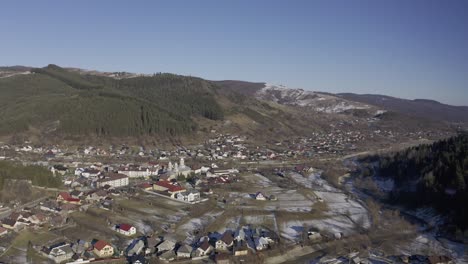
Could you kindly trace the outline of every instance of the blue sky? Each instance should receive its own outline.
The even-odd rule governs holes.
[[[20,65],[43,66],[52,63],[60,65],[107,71],[125,71],[146,73],[167,72],[197,76],[214,80],[231,79],[267,82],[312,90],[333,92],[377,93],[406,98],[429,98],[456,105],[468,105],[468,1],[458,0],[443,1],[419,0],[386,1],[382,0],[352,1],[343,0],[309,1],[203,1],[188,1],[170,0],[164,1],[3,1],[0,8],[0,65]]]

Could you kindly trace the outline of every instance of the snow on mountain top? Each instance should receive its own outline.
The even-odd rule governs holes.
[[[357,109],[368,109],[370,106],[345,100],[332,95],[299,89],[294,89],[281,85],[265,84],[265,88],[260,89],[256,94],[257,99],[270,100],[280,104],[300,106],[303,107],[312,107],[315,111],[329,113],[340,113],[348,110]]]

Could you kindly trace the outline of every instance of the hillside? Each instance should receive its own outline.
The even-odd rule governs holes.
[[[165,73],[146,75],[123,72],[103,72],[73,68],[63,68],[53,65],[42,68],[35,68],[19,66],[0,68],[0,136],[13,138],[20,142],[33,139],[39,142],[49,139],[70,139],[74,142],[78,142],[82,139],[94,139],[99,140],[113,138],[152,139],[151,138],[176,140],[187,139],[198,141],[202,140],[213,130],[224,133],[235,133],[266,141],[272,138],[276,139],[307,136],[315,132],[331,133],[339,127],[340,133],[356,131],[369,134],[382,130],[393,131],[405,136],[409,132],[448,130],[446,124],[435,122],[394,111],[388,111],[381,107],[370,104],[358,102],[328,93],[315,92],[267,84],[238,81],[210,81],[199,78]]]
[[[195,116],[200,116],[207,119],[218,120],[223,118],[223,111],[215,99],[216,89],[208,82],[196,78],[165,74],[159,74],[149,77],[140,77],[118,80],[112,78],[97,76],[86,76],[66,70],[54,65],[50,65],[45,68],[35,69],[29,74],[23,74],[0,79],[0,100],[2,115],[0,119],[0,133],[24,132],[30,130],[37,130],[69,134],[86,134],[120,136],[132,136],[157,134],[176,135],[192,132],[196,127],[196,123],[191,118]]]
[[[372,105],[383,108],[387,110],[417,117],[431,119],[440,121],[461,122],[468,122],[468,106],[453,106],[444,104],[431,100],[420,99],[410,100],[380,95],[371,95],[369,94],[361,95],[349,93],[337,94],[341,98],[353,101]]]
[[[27,138],[34,136],[42,139],[72,137],[75,141],[82,137],[89,138],[130,137],[189,138],[206,133],[213,129],[226,132],[234,132],[254,136],[259,135],[258,131],[263,131],[262,137],[274,134],[278,136],[306,133],[311,130],[292,110],[269,104],[225,88],[216,83],[198,78],[164,73],[149,75],[142,75],[126,73],[105,73],[50,65],[43,68],[15,67],[4,67],[0,73],[4,73],[4,78],[0,78],[0,100],[2,115],[0,119],[0,136],[12,135],[16,137],[23,135]]]
[[[405,150],[397,153],[367,158],[367,161],[377,162],[377,175],[383,179],[391,179],[393,187],[389,191],[389,201],[395,203],[404,205],[413,208],[428,206],[434,207],[444,214],[448,216],[449,222],[456,225],[460,229],[465,231],[468,227],[468,211],[466,205],[468,201],[468,134],[462,134],[446,140],[442,140],[429,145],[422,145]]]

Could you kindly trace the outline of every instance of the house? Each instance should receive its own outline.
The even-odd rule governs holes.
[[[88,242],[80,239],[75,242],[77,243],[73,243],[72,248],[72,249],[76,254],[80,255],[84,253],[89,246]]]
[[[192,203],[200,201],[200,193],[196,190],[191,190],[189,191],[181,192],[173,194],[174,198],[178,199],[179,200],[188,202]]]
[[[101,173],[101,171],[94,169],[85,169],[81,172],[81,176],[87,178],[94,178],[98,177]],[[75,172],[76,174],[76,171]]]
[[[39,225],[47,221],[48,219],[49,218],[45,215],[41,213],[35,213],[37,214],[32,214],[27,220],[34,224]]]
[[[120,224],[115,227],[117,232],[118,232],[126,236],[136,235],[136,228],[134,226],[127,224]]]
[[[156,250],[158,254],[161,254],[162,252],[173,251],[173,250],[175,247],[176,243],[173,241],[169,239],[162,241],[161,243],[156,246]]]
[[[128,166],[122,167],[117,170],[118,173],[126,175],[131,178],[142,178],[140,177],[146,178],[150,176],[158,174],[157,173],[157,169],[151,169],[138,166],[134,165],[132,165]]]
[[[127,175],[115,173],[108,173],[105,177],[96,181],[97,188],[100,188],[105,186],[108,185],[114,188],[125,187],[123,186],[128,186],[129,182],[129,179]]]
[[[264,237],[256,237],[255,239],[254,237],[255,247],[257,251],[260,251],[266,249],[267,249],[270,243],[268,239]]]
[[[8,232],[9,231],[5,228],[1,226],[0,227],[0,237],[6,235]]]
[[[49,201],[41,202],[39,208],[39,209],[43,211],[55,213],[60,213],[60,209],[57,202],[53,200],[47,200]]]
[[[248,254],[248,250],[247,243],[243,240],[239,242],[236,242],[233,250],[235,256],[244,256]]]
[[[455,263],[450,257],[446,256],[429,256],[428,259],[428,263],[433,264],[448,264]]]
[[[150,255],[155,253],[156,251],[156,247],[160,241],[154,236],[152,236],[147,238],[147,245],[146,252],[145,250],[146,255]]]
[[[309,231],[308,234],[308,239],[314,242],[321,241],[322,239],[322,237],[320,233],[312,231]]]
[[[138,187],[144,190],[152,190],[153,188],[153,184],[146,182],[145,183],[139,184]]]
[[[81,203],[80,199],[74,198],[68,193],[66,192],[60,192],[57,197],[57,202],[68,203],[76,204],[80,204]]]
[[[108,243],[106,241],[100,240],[94,244],[94,249],[93,251],[95,255],[101,258],[105,258],[110,257],[114,254],[114,250],[112,246]]]
[[[214,249],[212,245],[208,242],[208,239],[205,239],[202,243],[196,250],[196,255],[199,256],[206,256],[210,254],[213,250]]]
[[[181,259],[185,258],[189,258],[191,257],[192,247],[188,245],[184,244],[178,248],[176,255],[177,253],[177,258]]]
[[[132,241],[132,243],[127,247],[126,254],[129,258],[130,257],[134,255],[138,255],[144,250],[145,246],[143,239],[139,239]]]
[[[216,249],[221,250],[227,250],[234,245],[233,244],[234,239],[231,231],[227,230],[228,231],[225,231],[221,238],[217,241],[216,242]]]
[[[172,250],[170,250],[165,252],[160,255],[159,256],[160,259],[164,261],[169,262],[175,260],[177,256],[175,252]]]
[[[255,199],[257,200],[261,200],[263,201],[267,200],[267,198],[263,193],[259,192],[258,191],[255,195]]]
[[[98,190],[94,190],[87,193],[85,197],[85,200],[90,201],[97,201],[102,200],[106,198],[108,193],[107,192],[106,190],[102,189]]]
[[[60,206],[61,212],[70,212],[77,211],[79,209],[79,205],[70,203],[65,203]]]
[[[78,190],[73,190],[75,191],[70,192],[71,197],[74,198],[78,199],[82,196],[83,196],[84,193],[83,192]]]
[[[61,263],[67,260],[71,259],[74,254],[73,250],[72,249],[69,244],[65,244],[61,243],[56,245],[58,246],[53,246],[49,247],[49,252],[47,256],[48,258],[52,260],[56,263]]]
[[[2,227],[8,229],[12,230],[16,230],[20,228],[21,224],[21,223],[16,220],[8,218],[3,220],[2,221]]]
[[[54,175],[58,174],[62,176],[66,174],[68,170],[69,169],[64,166],[60,165],[56,165],[52,166],[50,170],[51,170],[51,171]]]
[[[153,189],[159,191],[163,191],[163,192],[167,191],[170,194],[172,194],[184,192],[186,191],[186,189],[182,187],[177,183],[175,183],[168,181],[158,181],[153,185]]]
[[[245,241],[246,236],[243,226],[242,228],[238,228],[234,235],[234,239],[238,242]]]

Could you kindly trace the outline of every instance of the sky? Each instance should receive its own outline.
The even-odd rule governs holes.
[[[211,80],[239,80],[263,82],[314,91],[382,94],[410,99],[421,98],[432,99],[455,105],[468,105],[468,0],[437,1],[427,0],[355,0],[304,0],[257,0],[221,0],[113,1],[62,1],[11,1],[2,1],[0,8],[0,65],[22,65],[42,67],[48,64],[106,71],[124,71],[142,73],[167,72],[196,76]]]

